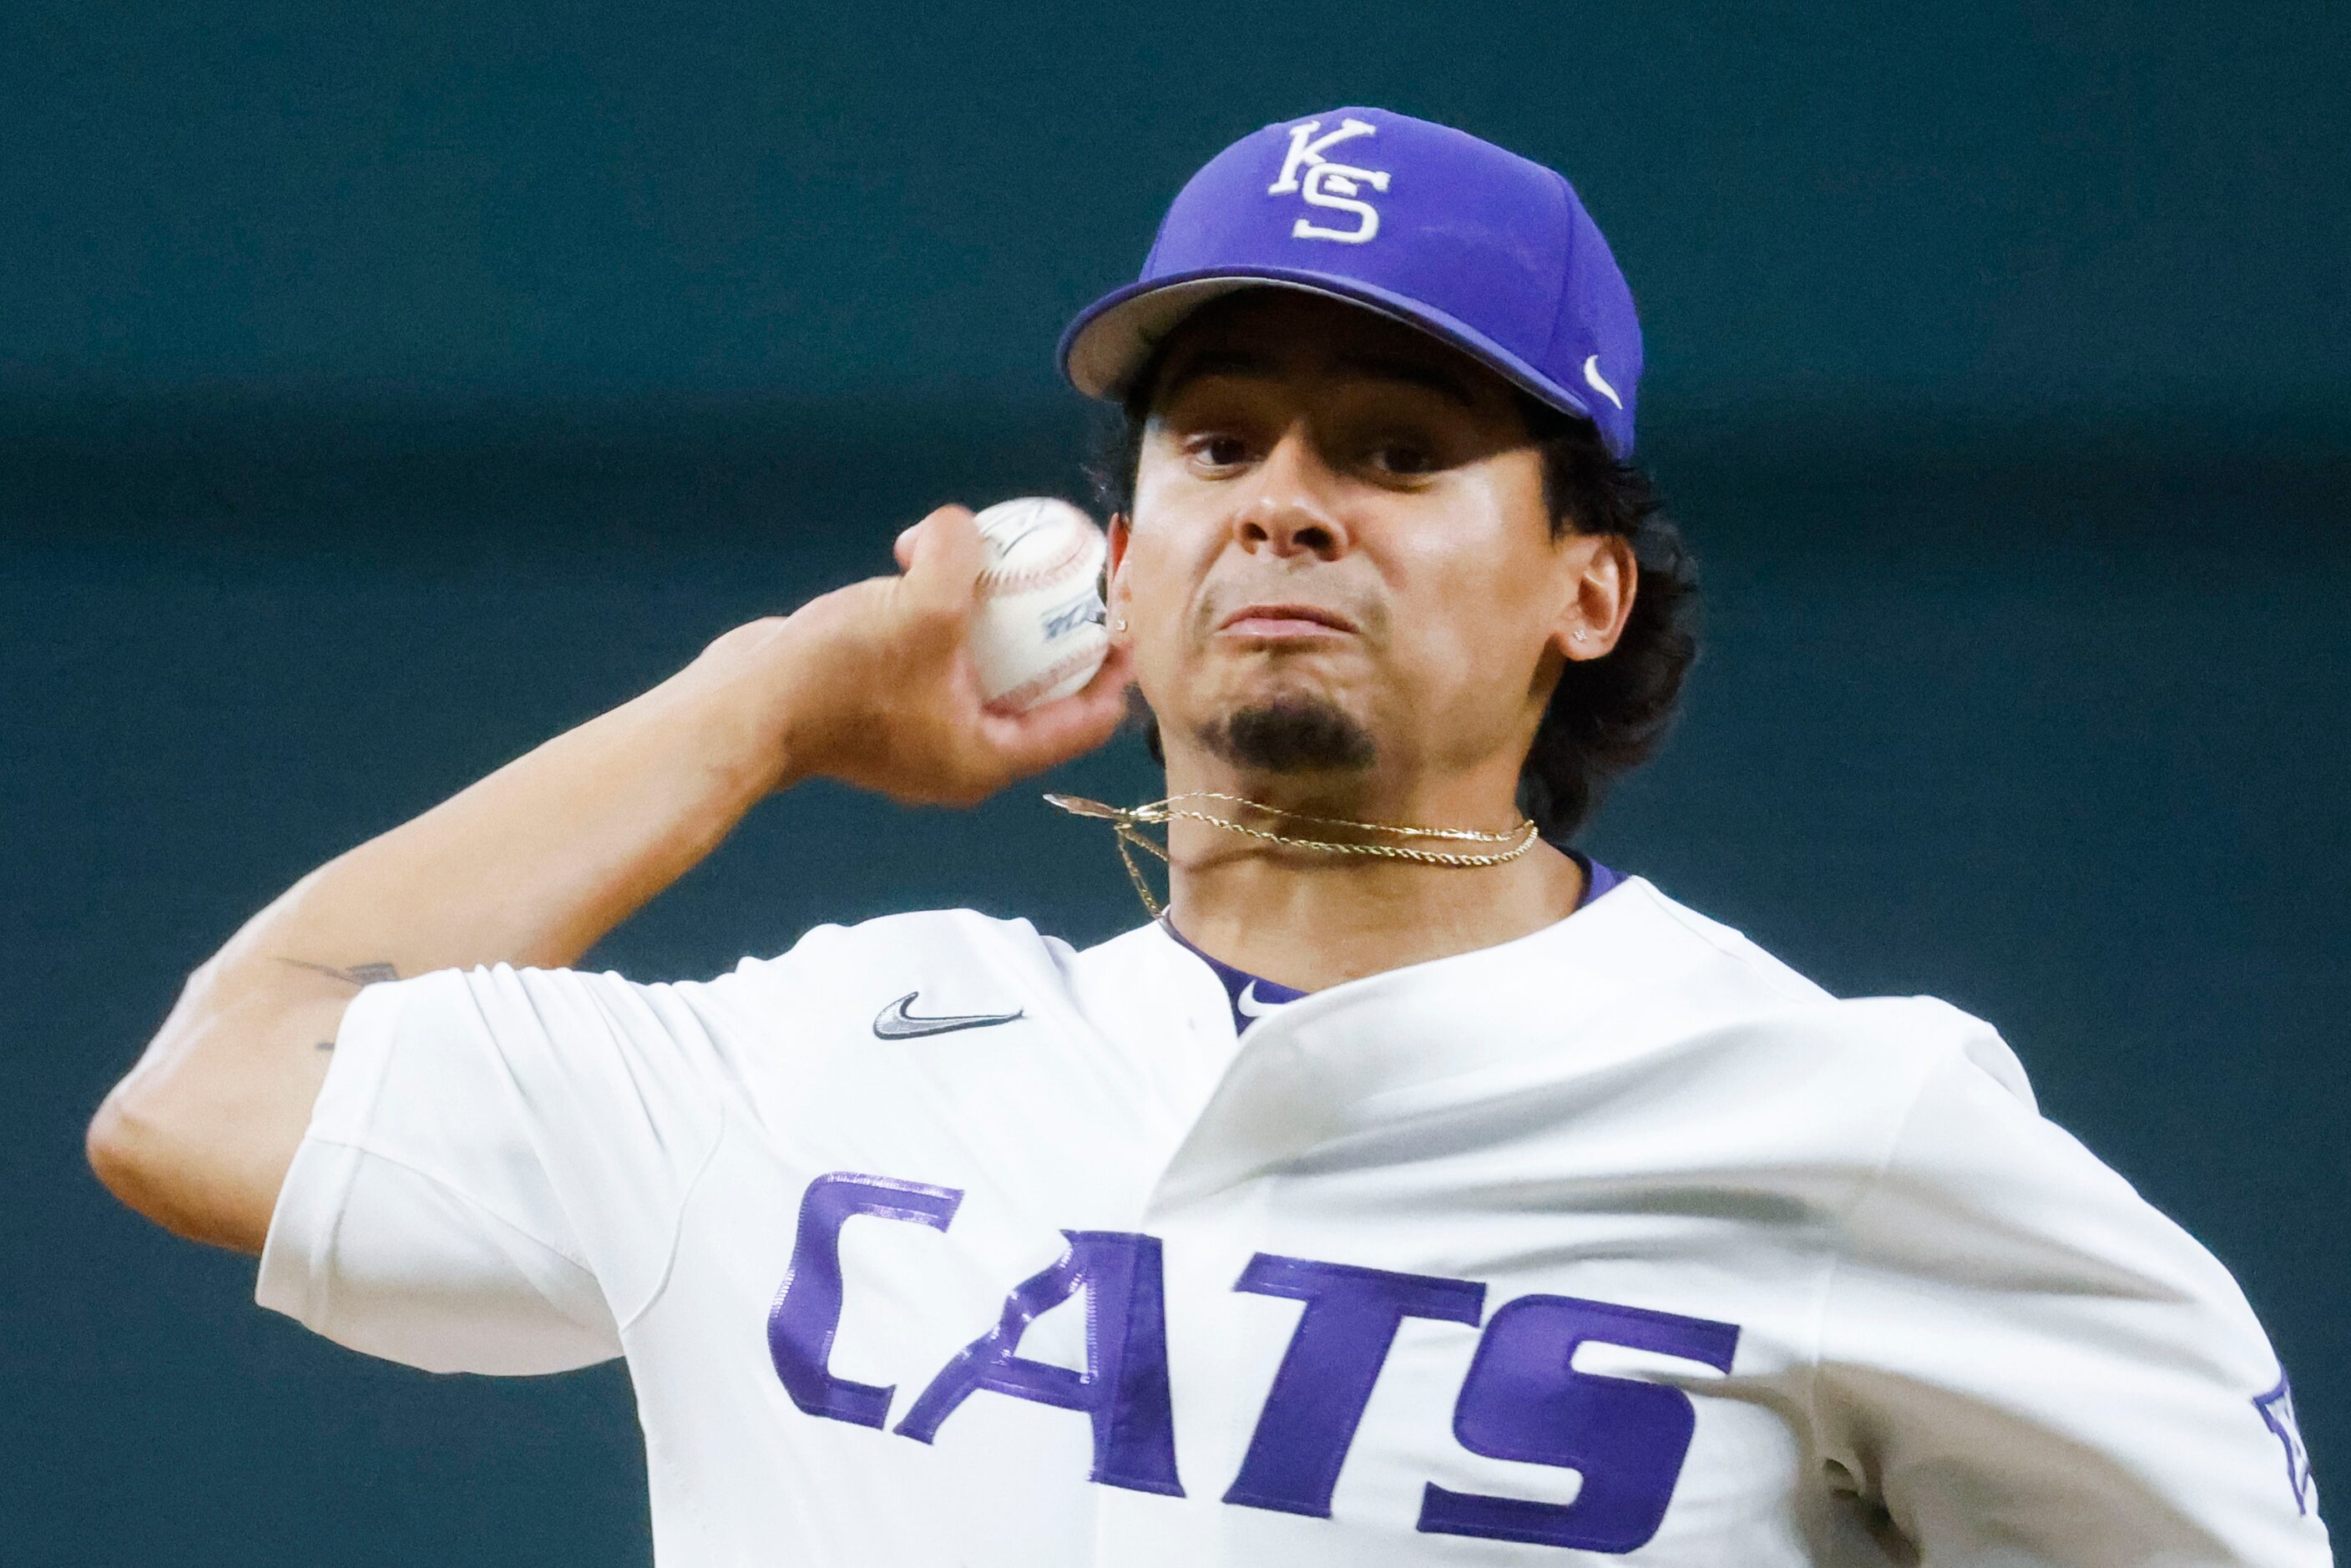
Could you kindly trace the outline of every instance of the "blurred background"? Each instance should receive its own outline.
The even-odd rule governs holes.
[[[1081,489],[1090,414],[1055,379],[1049,350],[1067,316],[1138,267],[1165,200],[1215,150],[1266,121],[1365,102],[1451,121],[1557,166],[1577,183],[1635,285],[1648,333],[1642,444],[1708,568],[1712,640],[1674,745],[1609,802],[1584,841],[1846,993],[1937,993],[1998,1023],[2062,1121],[2235,1270],[2294,1375],[2321,1487],[2351,1466],[2351,834],[2343,709],[2351,687],[2350,10],[2325,4],[1672,5],[747,5],[236,0],[216,7],[17,0],[0,13],[0,1169],[6,1185],[0,1493],[12,1561],[45,1563],[643,1563],[650,1554],[638,1434],[621,1368],[536,1381],[442,1380],[353,1357],[252,1306],[250,1263],[175,1242],[110,1203],[82,1166],[81,1127],[200,960],[300,873],[672,672],[725,627],[886,566],[891,534],[937,501]],[[823,922],[935,904],[1020,914],[1083,943],[1140,918],[1105,838],[1017,790],[973,813],[911,813],[820,786],[775,803],[590,958],[642,979],[710,976]],[[1140,744],[1124,740],[1058,781],[1119,800],[1157,793]]]

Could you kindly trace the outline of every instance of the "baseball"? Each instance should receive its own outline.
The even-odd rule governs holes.
[[[1023,497],[997,503],[977,514],[976,521],[987,550],[987,561],[978,580],[978,604],[969,638],[983,699],[990,707],[1019,712],[1081,690],[1102,664],[1109,649],[1100,588],[1106,547],[1101,531],[1082,510],[1056,497]]]

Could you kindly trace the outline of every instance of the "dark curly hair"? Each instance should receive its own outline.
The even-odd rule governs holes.
[[[1615,647],[1599,659],[1566,662],[1520,770],[1518,804],[1547,840],[1565,844],[1589,818],[1608,784],[1656,754],[1670,727],[1688,673],[1698,654],[1698,584],[1696,563],[1646,468],[1610,455],[1592,423],[1520,395],[1521,413],[1543,459],[1544,495],[1555,539],[1573,532],[1619,535],[1628,540],[1639,570],[1634,604]],[[1156,368],[1155,361],[1135,378],[1120,418],[1106,423],[1088,476],[1105,516],[1131,512]],[[1165,761],[1155,724],[1144,732],[1155,760]]]

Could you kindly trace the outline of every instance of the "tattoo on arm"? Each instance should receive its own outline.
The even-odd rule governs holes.
[[[371,962],[345,967],[339,967],[302,959],[287,957],[280,961],[340,979],[359,989],[374,983],[398,979],[394,966],[384,962]],[[333,1039],[315,1041],[315,1050],[330,1052],[336,1048]]]
[[[345,967],[340,967],[302,959],[287,957],[280,961],[343,980],[356,988],[399,978],[393,965],[383,962],[371,962]]]

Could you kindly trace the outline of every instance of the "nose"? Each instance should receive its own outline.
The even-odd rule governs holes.
[[[1344,553],[1350,541],[1339,516],[1332,486],[1336,477],[1321,457],[1303,420],[1285,432],[1251,476],[1235,514],[1235,534],[1245,551],[1263,551],[1279,558],[1306,555],[1327,560]]]

